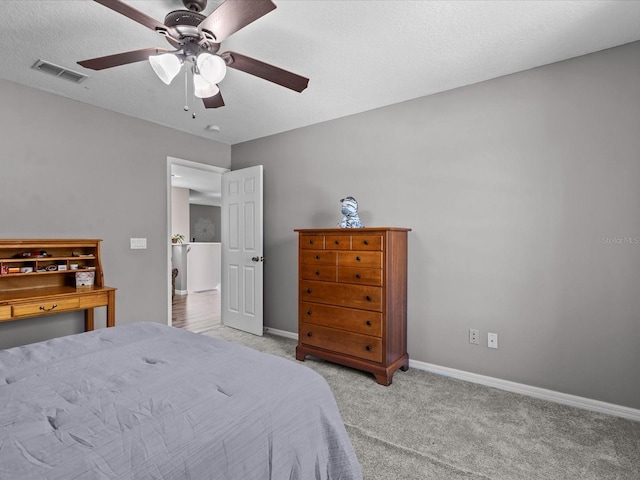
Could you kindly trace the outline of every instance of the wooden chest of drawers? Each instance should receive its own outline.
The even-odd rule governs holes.
[[[295,357],[302,361],[310,355],[372,373],[380,384],[389,385],[397,368],[407,371],[409,359],[406,350],[406,337],[407,235],[410,229],[385,227],[354,229],[296,229],[299,234],[299,339]]]

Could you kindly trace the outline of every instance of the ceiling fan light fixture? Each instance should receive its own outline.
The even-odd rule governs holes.
[[[224,79],[227,70],[225,61],[219,56],[204,52],[197,56],[196,62],[198,70],[204,79],[211,84],[217,84]]]
[[[177,56],[170,53],[149,56],[149,61],[155,73],[165,84],[169,85],[179,72],[181,68],[182,64]]]
[[[202,75],[198,74],[193,74],[194,91],[194,95],[199,98],[207,98],[212,97],[218,94],[219,90],[218,86],[215,84],[209,83]]]

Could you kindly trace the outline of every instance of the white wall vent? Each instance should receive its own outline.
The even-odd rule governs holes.
[[[38,60],[32,67],[33,69],[76,83],[80,83],[87,79],[88,76],[78,72],[41,60]]]

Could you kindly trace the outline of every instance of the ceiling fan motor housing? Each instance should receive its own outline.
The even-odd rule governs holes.
[[[214,53],[221,47],[204,33],[198,30],[198,27],[207,17],[194,11],[184,10],[177,10],[167,14],[164,21],[165,26],[169,29],[167,35],[167,39],[171,44],[175,46],[179,45],[188,50],[187,55],[196,54],[200,51],[205,50]]]
[[[187,26],[196,27],[207,17],[203,15],[196,12],[185,10],[178,10],[170,12],[166,16],[164,22],[167,27],[178,26]]]
[[[183,4],[188,10],[196,12],[200,12],[205,9],[207,4],[207,0],[183,0]]]

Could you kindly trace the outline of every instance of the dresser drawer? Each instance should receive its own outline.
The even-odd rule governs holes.
[[[0,306],[0,321],[8,320],[11,319],[11,306],[9,305],[3,305],[5,306]]]
[[[302,322],[346,330],[353,332],[382,337],[382,313],[348,308],[336,307],[327,305],[305,302],[301,302],[299,311],[300,315],[299,321]]]
[[[301,235],[299,244],[301,249],[324,249],[324,235]]]
[[[351,235],[327,235],[325,238],[325,248],[327,249],[346,250],[350,250],[351,246]]]
[[[383,250],[383,237],[379,235],[352,235],[351,246],[352,250],[375,250],[379,251]]]
[[[299,333],[300,343],[329,350],[376,362],[382,362],[382,340],[378,337],[374,337],[306,323],[301,323]]]
[[[322,282],[317,282],[305,280],[301,280],[300,285],[299,300],[304,301],[334,305],[382,312],[382,288],[372,286]]]
[[[375,268],[382,268],[382,260],[383,256],[382,252],[368,252],[350,251],[348,252],[337,252],[338,258],[338,266],[356,267]]]
[[[302,265],[300,274],[302,279],[312,280],[331,281],[335,282],[337,277],[336,267],[331,265]]]
[[[382,270],[373,268],[343,267],[338,268],[337,276],[338,282],[359,284],[366,285],[382,286]]]
[[[336,265],[337,252],[333,251],[307,250],[300,252],[300,260],[303,265]]]
[[[80,302],[79,298],[73,298],[69,299],[64,299],[53,301],[47,301],[12,305],[12,316],[17,317],[39,315],[50,313],[55,313],[68,310],[74,310],[79,308]]]

